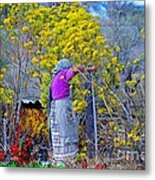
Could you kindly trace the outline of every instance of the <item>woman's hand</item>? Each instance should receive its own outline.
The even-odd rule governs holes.
[[[92,72],[97,70],[97,66],[94,66],[90,67],[86,68],[86,69],[88,72]]]

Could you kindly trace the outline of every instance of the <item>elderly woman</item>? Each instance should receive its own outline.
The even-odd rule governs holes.
[[[53,71],[53,75],[50,86],[50,115],[49,115],[51,130],[52,143],[54,164],[57,166],[62,165],[65,167],[66,162],[67,162],[75,157],[78,151],[78,133],[77,129],[78,125],[78,121],[73,111],[72,106],[72,101],[70,87],[69,81],[79,72],[92,71],[96,70],[94,66],[89,68],[85,69],[81,66],[73,67],[68,59],[63,59],[59,61],[58,62],[58,63],[54,69]]]

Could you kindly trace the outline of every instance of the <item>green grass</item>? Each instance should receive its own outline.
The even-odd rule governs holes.
[[[25,165],[20,165],[15,162],[16,161],[12,161],[9,163],[0,163],[0,167],[18,167],[33,168],[50,168],[54,167],[50,164],[46,165],[42,165],[38,163],[36,163]]]

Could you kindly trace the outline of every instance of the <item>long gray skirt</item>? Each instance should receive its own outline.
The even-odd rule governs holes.
[[[51,134],[52,140],[53,156],[55,160],[60,161],[68,160],[76,156],[78,149],[77,143],[79,139],[78,136],[78,131],[77,129],[78,125],[78,121],[73,110],[72,106],[72,102],[70,98],[64,98],[66,99],[54,100],[51,103],[50,121],[51,123]]]

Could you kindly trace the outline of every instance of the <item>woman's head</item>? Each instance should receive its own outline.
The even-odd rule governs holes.
[[[72,66],[69,60],[67,59],[63,59],[59,60],[56,66],[53,70],[53,76],[54,76],[60,71],[65,69],[69,69],[71,66],[72,68]]]

